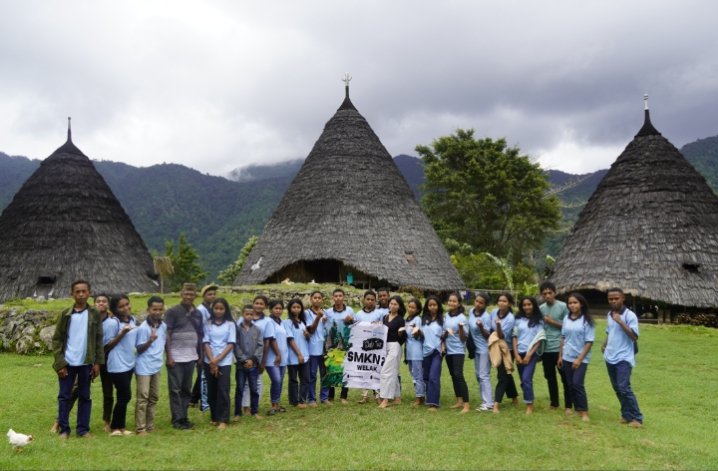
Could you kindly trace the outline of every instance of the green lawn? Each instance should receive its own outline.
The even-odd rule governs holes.
[[[355,403],[360,393],[350,392],[351,405],[289,411],[260,421],[248,418],[222,432],[214,429],[197,409],[191,409],[191,419],[198,424],[194,431],[176,431],[170,427],[166,386],[161,391],[157,431],[146,437],[110,437],[102,433],[100,381],[93,385],[92,439],[84,440],[72,438],[64,442],[48,432],[56,412],[57,381],[48,356],[22,356],[0,353],[2,404],[0,411],[0,431],[10,429],[35,435],[36,441],[21,453],[15,453],[7,443],[0,450],[0,469],[441,469],[718,469],[715,426],[718,422],[718,402],[715,398],[718,374],[718,331],[700,327],[642,325],[639,361],[633,375],[633,385],[646,420],[644,428],[636,430],[618,424],[620,406],[611,389],[598,347],[603,338],[603,323],[597,329],[599,337],[586,378],[591,420],[588,424],[548,408],[546,386],[539,367],[535,379],[537,413],[525,417],[522,408],[505,404],[500,415],[475,412],[462,416],[447,407],[454,400],[447,368],[443,368],[442,409],[434,414],[410,406],[413,391],[407,370],[402,370],[404,404],[385,410]],[[472,363],[466,362],[466,373],[473,405],[478,399]],[[260,409],[266,410],[269,381],[265,375],[265,391]],[[128,413],[128,427],[134,426],[134,399]]]

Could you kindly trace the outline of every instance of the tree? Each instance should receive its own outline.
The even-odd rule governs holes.
[[[252,249],[258,240],[257,236],[253,234],[247,241],[241,250],[237,260],[220,272],[218,276],[218,281],[224,285],[233,285]]]
[[[422,204],[435,229],[443,240],[451,239],[470,248],[471,253],[488,252],[499,258],[508,258],[513,266],[525,261],[532,251],[540,248],[546,235],[557,228],[561,216],[558,198],[549,192],[550,185],[544,172],[516,147],[508,147],[505,139],[475,139],[473,130],[458,129],[455,134],[438,138],[429,146],[418,145],[416,149],[425,163],[425,183]]]
[[[165,254],[171,261],[173,272],[168,278],[170,289],[174,291],[179,291],[183,283],[187,282],[192,283],[198,283],[204,280],[207,275],[202,269],[198,262],[199,257],[196,251],[187,241],[184,233],[180,233],[176,247],[174,242],[169,240],[165,242]]]

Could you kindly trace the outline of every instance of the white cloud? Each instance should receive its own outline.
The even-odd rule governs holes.
[[[343,97],[341,77],[346,70],[352,74],[351,97],[392,154],[414,153],[414,147],[461,128],[475,128],[478,136],[503,137],[540,161],[567,171],[611,164],[642,123],[642,93],[651,93],[654,124],[676,145],[717,134],[714,118],[718,88],[718,43],[714,23],[718,4],[705,0],[678,3],[581,1],[523,2],[479,2],[456,0],[437,4],[405,0],[352,2],[313,0],[301,2],[165,1],[144,2],[0,0],[0,63],[4,64],[0,80],[0,151],[43,159],[64,141],[65,116],[73,115],[75,143],[90,156],[138,165],[175,161],[217,175],[239,166],[305,157]]]

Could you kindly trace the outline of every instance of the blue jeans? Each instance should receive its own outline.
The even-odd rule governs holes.
[[[92,402],[90,390],[92,365],[71,366],[67,366],[68,375],[64,378],[59,378],[58,409],[58,418],[60,429],[60,433],[70,434],[69,419],[69,414],[71,406],[71,397],[74,384],[77,378],[78,386],[77,435],[82,436],[89,432],[89,428]]]
[[[321,355],[311,355],[309,358],[309,372],[308,403],[317,402],[316,393],[317,373],[320,372],[320,401],[323,402],[329,399],[329,387],[321,387],[321,377],[324,373],[325,368],[324,363],[324,357]]]
[[[280,401],[284,375],[285,374],[286,366],[266,366],[266,370],[269,376],[271,384],[270,391],[270,400],[272,404],[278,404]]]
[[[421,398],[425,397],[426,393],[426,385],[424,381],[423,372],[423,360],[409,360],[408,363],[414,386],[416,398]]]
[[[577,369],[572,369],[572,362],[565,360],[563,362],[563,373],[565,380],[565,389],[567,393],[567,408],[573,407],[578,412],[584,412],[588,411],[588,405],[587,396],[584,384],[585,376],[588,364],[583,362]]]
[[[235,376],[237,385],[236,384],[235,399],[235,416],[242,416],[242,401],[245,385],[248,384],[250,400],[250,411],[252,415],[256,415],[258,412],[259,397],[258,388],[258,368],[254,367],[249,369],[245,369],[241,365],[237,364]]]
[[[620,403],[622,418],[628,421],[637,421],[643,424],[643,416],[639,408],[637,400],[631,388],[630,379],[632,367],[627,361],[622,361],[615,364],[606,363],[609,376],[612,386]]]
[[[439,407],[440,403],[441,372],[442,362],[442,357],[438,350],[434,350],[429,356],[425,356],[423,360],[423,376],[427,391],[425,403],[428,406],[432,406]]]
[[[481,405],[492,409],[494,402],[492,392],[491,379],[490,375],[491,369],[491,361],[488,352],[484,353],[476,352],[474,360],[475,373],[479,387],[481,401]]]
[[[537,354],[533,354],[529,360],[528,364],[517,365],[520,378],[524,402],[527,404],[533,404],[535,398],[533,388],[533,376],[538,358]],[[527,354],[525,353],[519,352],[522,358]]]

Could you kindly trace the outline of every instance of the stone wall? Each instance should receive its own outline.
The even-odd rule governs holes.
[[[32,310],[22,311],[18,308],[0,310],[0,350],[15,352],[22,354],[38,354],[50,352],[52,348],[52,339],[55,329],[55,323],[58,313],[54,312]]]

